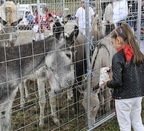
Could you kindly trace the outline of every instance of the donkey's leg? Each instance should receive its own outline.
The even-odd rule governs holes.
[[[56,109],[56,94],[51,92],[50,91],[49,97],[50,95],[49,102],[50,100],[51,114],[52,114],[54,123],[59,126],[60,124],[59,120],[57,116]]]
[[[25,103],[24,94],[24,82],[23,81],[19,84],[20,96],[20,107],[23,108]]]
[[[12,107],[9,105],[13,105],[9,103],[11,102],[7,100],[5,102],[0,105],[0,112],[1,110],[0,115],[0,131],[9,131],[11,128],[11,116],[12,110],[11,112],[12,108],[11,110]]]
[[[18,89],[18,86],[12,93],[7,100],[0,104],[0,131],[10,131],[11,127],[11,121],[12,107],[13,102],[16,95],[16,93]]]
[[[50,88],[49,95],[49,101],[51,109],[51,113],[53,117],[53,120],[55,124],[60,125],[60,123],[57,117],[56,108],[56,93],[54,92],[58,92],[60,89],[60,85],[58,84],[60,84],[58,80],[56,78],[54,73],[51,69],[47,69],[49,70],[46,70],[46,76],[49,81]]]
[[[40,116],[39,120],[40,118],[39,126],[42,127],[44,126],[44,111],[46,102],[45,93],[45,79],[42,79],[38,78],[37,81],[38,88],[39,98],[40,113],[40,114],[39,118]]]
[[[68,89],[67,90],[67,99],[70,101],[71,100],[73,96],[73,92],[72,88]]]
[[[53,118],[53,120],[56,125],[60,125],[60,123],[57,117],[56,108],[56,93],[53,92],[56,92],[60,90],[59,88],[59,84],[57,80],[55,79],[54,75],[51,75],[50,80],[49,78],[50,89],[51,87],[49,94],[49,99],[50,103],[51,111]]]
[[[42,127],[44,126],[44,111],[46,102],[45,89],[45,85],[46,77],[45,68],[41,67],[43,68],[41,68],[38,70],[37,70],[35,74],[37,79],[37,83],[38,89],[39,99],[40,113],[40,117],[39,120],[40,118],[39,126]]]
[[[99,92],[99,95],[100,105],[104,106],[104,87],[101,87],[99,90],[98,94]]]
[[[111,92],[109,88],[106,88],[104,92],[105,104],[105,111],[108,112],[110,111],[111,107],[111,102],[110,104],[111,100]]]
[[[25,98],[27,98],[29,102],[29,95],[28,90],[27,81],[29,79],[26,79],[25,81],[24,79],[24,84],[25,94]]]
[[[75,85],[74,87],[73,85],[73,90],[74,104],[74,110],[75,114],[78,114],[79,112],[79,103],[80,93]]]

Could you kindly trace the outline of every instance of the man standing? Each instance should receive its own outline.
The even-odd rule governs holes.
[[[79,31],[84,34],[82,35],[85,35],[85,26],[86,22],[85,9],[86,3],[85,5],[85,0],[81,0],[81,8],[80,6],[76,12],[76,21],[79,28]],[[89,9],[89,28],[91,32],[93,17],[94,19],[94,12],[92,8],[90,6]]]
[[[106,28],[105,33],[105,35],[108,35],[115,27],[113,21],[113,10],[112,3],[110,3],[106,6],[104,16]]]

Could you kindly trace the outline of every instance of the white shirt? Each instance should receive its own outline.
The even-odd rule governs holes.
[[[76,15],[74,16],[78,17],[78,24],[79,28],[85,28],[85,23],[86,25],[85,20],[86,22],[85,13],[85,9],[82,7],[78,8],[78,10],[76,11]],[[91,19],[94,14],[94,12],[92,8],[90,6],[89,8],[89,26],[91,29],[91,23],[92,19]]]
[[[112,25],[113,21],[113,9],[112,4],[108,4],[105,9],[105,16],[104,14],[105,21],[105,23],[106,25],[108,20]]]

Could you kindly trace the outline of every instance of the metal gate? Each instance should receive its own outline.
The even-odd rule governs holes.
[[[21,91],[21,86],[15,87],[17,92],[12,106],[12,112],[10,111],[7,113],[11,115],[10,121],[12,126],[8,128],[1,126],[5,122],[6,114],[5,107],[2,99],[0,109],[1,113],[0,117],[0,129],[4,131],[4,129],[10,130],[21,131],[46,131],[51,130],[55,131],[60,130],[68,130],[72,131],[77,130],[92,130],[96,128],[109,120],[115,116],[114,110],[114,101],[111,97],[111,91],[104,88],[97,89],[98,81],[99,83],[100,65],[97,63],[101,63],[104,58],[100,59],[97,49],[101,47],[97,47],[98,43],[106,44],[111,42],[108,35],[101,39],[100,34],[105,36],[105,18],[104,20],[105,9],[109,2],[115,2],[111,0],[85,0],[86,4],[86,13],[90,6],[96,13],[94,21],[95,24],[93,29],[98,32],[96,40],[94,34],[91,36],[88,23],[89,14],[87,13],[86,14],[86,34],[83,39],[85,39],[80,48],[87,47],[82,50],[86,50],[86,57],[83,57],[83,59],[76,61],[72,64],[78,63],[82,61],[87,61],[87,67],[85,75],[83,71],[83,76],[78,76],[84,78],[80,81],[75,81],[75,89],[81,91],[80,97],[78,91],[74,97],[79,97],[78,101],[75,103],[71,100],[68,99],[72,93],[70,89],[72,85],[63,90],[56,93],[56,101],[52,104],[55,104],[56,108],[55,112],[56,112],[59,122],[53,120],[54,117],[51,111],[51,106],[49,100],[49,93],[50,89],[45,86],[45,92],[46,104],[41,100],[40,95],[37,84],[38,84],[36,80],[22,74],[17,78],[13,78],[12,81],[16,80],[20,80],[19,84],[22,83],[30,86]],[[33,27],[34,23],[29,23],[26,18],[29,12],[35,19],[35,12],[37,9],[38,15],[38,25],[41,25],[40,21],[41,17],[45,19],[44,15],[43,10],[46,7],[52,16],[49,20],[50,21],[50,28],[48,28],[45,25],[43,29],[44,39],[52,34],[54,17],[64,18],[67,23],[64,25],[65,31],[68,35],[72,32],[76,23],[75,13],[80,6],[80,0],[12,0],[18,9],[14,10],[18,17],[23,20],[16,26],[16,32],[19,39],[19,43],[23,44],[27,44],[31,42],[32,51],[35,51],[33,39],[34,35]],[[143,20],[141,21],[142,16],[141,7],[141,0],[138,0],[138,9],[135,13],[130,11],[131,15],[120,22],[127,22],[128,24],[135,23],[135,27],[132,27],[137,37],[138,43],[142,43],[143,35],[140,31],[143,24]],[[1,58],[0,64],[4,63],[10,67],[9,62],[19,60],[21,61],[25,58],[21,55],[17,58],[8,59],[5,53],[9,50],[15,51],[15,47],[7,47],[5,43],[4,49],[0,49],[1,52],[4,51],[5,57]],[[6,4],[7,0],[2,0],[0,3],[5,8],[1,8],[0,17],[5,21],[9,21],[9,24],[12,19],[8,19],[4,14],[8,15],[9,11]],[[27,58],[32,57],[33,63],[35,57],[42,54],[46,55],[43,49],[42,51],[37,51],[40,53],[33,54],[33,52],[24,57]],[[43,124],[40,123],[40,117],[41,109],[40,105],[45,105],[44,113],[44,117],[42,118]],[[7,80],[5,81],[1,80],[0,91],[3,91],[3,84],[9,84],[8,76],[6,76]],[[109,50],[105,49],[106,52],[103,52],[103,54],[114,54],[113,50],[106,45]],[[0,37],[0,44],[11,38],[9,37]],[[11,89],[7,86],[7,95],[6,99],[9,99],[8,104],[10,100],[11,93],[8,93]],[[111,66],[111,57],[107,57],[106,62]],[[5,92],[0,92],[0,99],[5,95]],[[131,7],[132,0],[128,0],[128,7]],[[17,50],[21,51],[21,45],[16,45],[18,46]],[[140,46],[143,52],[144,50],[143,44],[141,44]],[[30,79],[23,83],[23,81],[26,77]],[[20,69],[16,69],[22,71],[22,66],[20,63]],[[75,71],[74,72],[76,75],[76,71],[78,67],[74,67]],[[80,47],[79,45],[74,45],[74,48]],[[74,110],[74,106],[77,106],[76,111]],[[1,32],[1,35],[5,34],[5,32]],[[45,41],[43,41],[43,46],[45,46]],[[34,75],[36,69],[32,71]],[[96,117],[93,122],[92,117]],[[92,115],[91,113],[92,109],[94,111]],[[10,11],[10,15],[14,12]],[[83,70],[85,65],[82,65]],[[93,97],[94,99],[94,106],[93,103]],[[0,29],[3,29],[2,25]],[[83,85],[79,85],[80,82]],[[55,53],[58,51],[56,49]],[[58,80],[59,83],[62,82]],[[83,106],[85,103],[85,108]],[[11,74],[6,73],[7,75]],[[59,70],[59,66],[57,70]],[[0,76],[1,78],[4,76]],[[82,89],[86,89],[83,91]],[[7,73],[7,67],[6,70]]]

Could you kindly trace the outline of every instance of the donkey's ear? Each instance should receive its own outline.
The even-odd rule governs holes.
[[[22,18],[19,19],[19,20],[12,23],[11,22],[11,26],[15,26],[20,23],[21,20],[22,22]]]
[[[3,24],[4,26],[8,23],[7,22],[3,20]]]
[[[71,41],[77,38],[78,34],[79,34],[79,30],[77,26],[75,24],[74,29],[69,36],[68,39]]]
[[[76,37],[77,37],[79,33],[79,30],[77,25],[74,26],[74,30],[75,34],[74,32],[75,36]]]
[[[5,26],[7,23],[8,22],[4,21],[0,16],[0,23]]]

